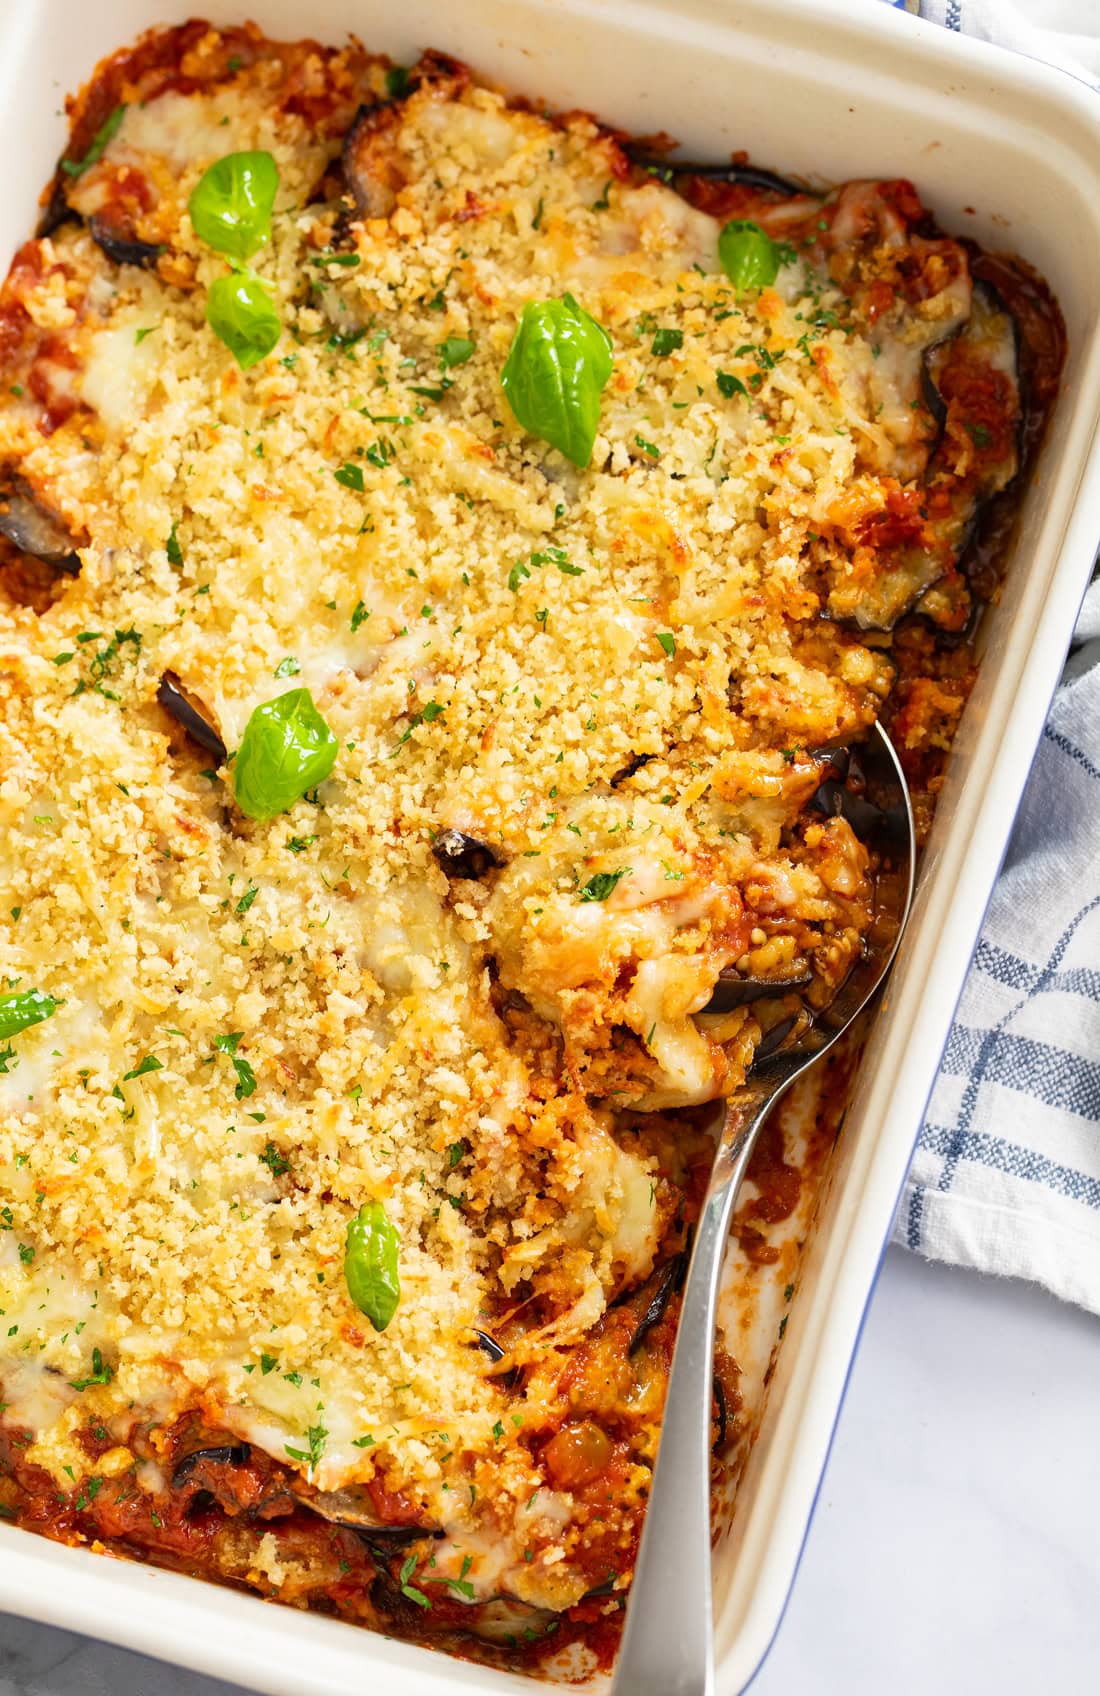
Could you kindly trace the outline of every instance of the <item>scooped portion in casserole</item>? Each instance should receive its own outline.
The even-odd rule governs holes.
[[[572,1634],[607,1655],[637,1546],[675,1326],[679,1278],[709,1149],[706,1106],[739,1087],[759,1050],[820,1013],[868,943],[878,867],[826,782],[880,713],[891,719],[927,814],[972,677],[973,554],[1057,378],[1057,313],[1033,279],[937,232],[908,182],[861,182],[818,194],[741,167],[671,177],[582,113],[555,117],[494,90],[439,53],[406,70],[369,54],[194,24],[154,34],[102,66],[71,106],[72,132],[36,236],[18,251],[0,295],[0,866],[0,1189],[1,1511],[51,1536],[122,1551],[392,1631],[531,1662]],[[737,1364],[719,1351],[715,1449],[739,1444]]]

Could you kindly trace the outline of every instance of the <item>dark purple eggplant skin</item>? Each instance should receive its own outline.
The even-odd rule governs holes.
[[[623,782],[627,781],[655,757],[651,754],[637,754],[632,756],[628,763],[613,775],[609,781],[612,788]]]
[[[94,215],[88,222],[88,229],[93,239],[103,252],[115,263],[133,265],[148,269],[153,267],[164,249],[163,244],[151,244],[121,234]]]
[[[740,184],[787,198],[811,192],[788,179],[762,168],[741,164],[703,164],[656,158],[635,153],[627,149],[633,162],[667,183],[678,177],[702,177],[707,179]]]
[[[251,1456],[251,1447],[245,1443],[221,1445],[193,1451],[181,1459],[174,1468],[172,1475],[172,1485],[177,1486],[186,1480],[199,1462],[208,1462],[219,1464],[241,1465],[247,1463]]]
[[[40,215],[35,231],[35,239],[43,239],[50,236],[67,221],[81,222],[80,216],[68,203],[64,173],[59,168],[52,183],[49,197]]]
[[[501,855],[489,845],[460,830],[450,828],[439,832],[432,844],[433,856],[449,879],[481,880],[491,870],[502,865],[504,861]]]
[[[501,1345],[485,1331],[478,1329],[476,1333],[476,1346],[486,1353],[494,1364],[504,1358],[506,1352]],[[513,1390],[518,1386],[522,1376],[520,1368],[513,1368],[501,1375],[497,1381],[506,1389]]]
[[[157,689],[157,701],[181,727],[189,738],[199,746],[216,757],[219,765],[224,763],[227,757],[227,749],[216,728],[195,707],[182,690],[179,679],[171,672],[165,672]]]
[[[345,186],[359,216],[366,217],[371,215],[371,201],[368,189],[363,184],[356,157],[357,146],[363,130],[389,102],[379,102],[360,104],[344,137],[341,153],[341,163]]]
[[[72,539],[62,522],[39,505],[26,484],[18,482],[0,495],[0,533],[21,552],[36,558],[68,575],[79,575],[81,563]]]
[[[725,1394],[721,1381],[715,1373],[713,1379],[713,1393],[717,1408],[717,1415],[718,1433],[712,1445],[712,1450],[716,1455],[721,1454],[725,1447],[727,1433],[728,1417]]]
[[[659,1273],[654,1293],[632,1336],[627,1350],[628,1358],[634,1356],[642,1346],[648,1333],[664,1316],[672,1296],[682,1285],[686,1272],[688,1254],[684,1251],[668,1260]]]
[[[797,1014],[779,1022],[767,1032],[755,1050],[753,1061],[753,1067],[769,1058],[779,1049],[798,1023],[799,1018]]]
[[[842,816],[863,844],[887,848],[895,847],[907,839],[908,823],[901,809],[882,809],[866,796],[866,782],[857,750],[851,750],[844,782],[829,777],[821,784],[809,803],[813,810],[826,817]]]
[[[711,999],[701,1011],[705,1014],[718,1014],[725,1013],[758,1000],[774,998],[804,989],[812,983],[812,972],[784,980],[746,977],[736,972],[735,968],[725,968],[719,975]]]
[[[943,343],[939,342],[926,349],[921,359],[921,378],[922,398],[937,427],[937,435],[931,451],[939,446],[947,419],[948,409],[936,385],[929,367],[929,358]]]
[[[614,1593],[616,1578],[612,1576],[598,1585],[585,1592],[580,1600],[585,1601],[608,1596]]]
[[[348,1523],[344,1528],[353,1531],[374,1554],[377,1545],[379,1558],[384,1561],[392,1548],[425,1539],[439,1540],[446,1534],[441,1528],[426,1528],[422,1526],[391,1526],[368,1529]],[[334,1524],[341,1523],[327,1519],[326,1523]]]

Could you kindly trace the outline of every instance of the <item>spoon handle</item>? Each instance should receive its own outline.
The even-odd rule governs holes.
[[[640,1549],[629,1599],[624,1633],[611,1696],[711,1696],[714,1688],[710,1525],[711,1399],[717,1295],[732,1209],[761,1124],[775,1096],[769,1091],[764,1100],[747,1094],[728,1102],[688,1269],[665,1406],[665,1416]]]

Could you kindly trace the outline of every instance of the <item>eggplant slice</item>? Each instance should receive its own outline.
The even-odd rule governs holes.
[[[507,1351],[487,1333],[479,1329],[475,1333],[476,1341],[475,1345],[488,1355],[491,1362],[495,1364],[504,1359]],[[514,1367],[499,1376],[496,1381],[509,1391],[514,1390],[521,1381],[522,1373],[520,1368]]]
[[[107,257],[117,264],[127,264],[152,269],[164,248],[163,244],[153,244],[142,241],[114,227],[98,216],[92,216],[88,222],[88,229],[93,239]]]
[[[785,979],[765,979],[742,975],[733,967],[725,967],[719,974],[711,999],[702,1011],[707,1014],[724,1014],[759,1000],[778,997],[807,988],[813,980],[812,971]]]
[[[0,534],[22,553],[33,557],[65,574],[78,575],[81,564],[72,535],[62,522],[39,503],[26,484],[19,481],[0,496]]]
[[[153,268],[165,245],[145,242],[96,213],[87,217],[71,204],[68,197],[69,180],[59,169],[52,184],[49,197],[40,215],[35,232],[36,240],[50,237],[66,222],[85,223],[94,242],[114,263]]]
[[[505,863],[503,856],[489,845],[461,830],[449,828],[442,831],[433,841],[432,852],[441,868],[449,879],[479,880],[485,877],[489,871]]]
[[[519,1639],[530,1641],[532,1636],[541,1637],[560,1620],[560,1615],[548,1609],[540,1608],[511,1597],[502,1596],[470,1606],[471,1617],[470,1625],[463,1625],[463,1629],[483,1640],[495,1644],[508,1645]]]
[[[982,508],[1014,480],[1020,459],[1018,429],[1009,438],[1004,451],[988,455],[994,435],[981,420],[967,420],[965,389],[957,402],[949,398],[953,371],[981,372],[991,383],[1007,383],[1015,401],[1017,419],[1021,416],[1017,338],[1013,319],[988,285],[977,281],[972,288],[969,314],[962,325],[928,344],[921,353],[920,394],[937,428],[937,441],[926,472],[925,485],[934,489],[946,456],[957,448],[951,429],[967,431],[980,458],[976,475],[955,486],[953,504],[946,515],[924,523],[924,541],[901,545],[873,583],[852,600],[835,588],[827,603],[830,616],[855,623],[861,630],[889,631],[910,611],[922,610],[921,601],[964,555],[976,531]]]
[[[196,1467],[203,1462],[215,1464],[236,1465],[246,1464],[251,1457],[251,1447],[246,1443],[233,1443],[197,1449],[184,1456],[175,1466],[170,1480],[175,1488],[187,1480]]]
[[[49,197],[40,215],[35,231],[35,237],[40,240],[51,236],[66,222],[70,220],[80,221],[80,217],[68,203],[65,174],[58,168],[51,185]]]
[[[720,1379],[716,1373],[713,1376],[713,1395],[716,1408],[718,1432],[712,1444],[712,1452],[720,1455],[725,1449],[728,1425],[728,1413],[725,1393]]]
[[[382,138],[386,130],[396,123],[395,102],[387,101],[360,106],[343,142],[341,160],[345,182],[360,218],[387,218],[395,207],[397,192],[402,185],[393,161],[393,151]]]
[[[688,1256],[686,1250],[673,1256],[658,1272],[654,1292],[630,1340],[627,1351],[628,1357],[633,1357],[641,1347],[650,1330],[664,1317],[673,1294],[681,1288],[686,1274]]]
[[[357,1533],[368,1543],[401,1544],[427,1538],[441,1538],[444,1534],[441,1529],[433,1525],[414,1524],[396,1525],[381,1521],[369,1492],[355,1485],[332,1491],[310,1491],[293,1484],[290,1492],[297,1503],[327,1521]]]
[[[697,178],[740,185],[782,197],[789,197],[806,193],[802,186],[769,170],[747,164],[703,164],[691,162],[671,161],[632,151],[628,146],[626,150],[633,163],[664,183],[676,185],[677,179]]]
[[[455,61],[440,53],[428,51],[410,71],[401,95],[360,106],[344,139],[341,154],[341,163],[346,186],[361,219],[389,217],[396,204],[396,196],[404,181],[395,162],[395,149],[389,144],[386,133],[400,121],[400,108],[403,102],[427,83],[460,88],[468,81],[468,72]]]
[[[207,708],[184,688],[179,678],[168,670],[163,675],[157,690],[157,701],[180,726],[188,737],[201,748],[215,756],[219,765],[224,764],[227,757],[227,750]]]

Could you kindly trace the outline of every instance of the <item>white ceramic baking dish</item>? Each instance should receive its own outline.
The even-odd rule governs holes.
[[[766,1653],[790,1587],[870,1291],[950,1019],[1066,647],[1100,530],[1100,455],[1093,444],[1100,401],[1100,333],[1094,300],[1100,265],[1100,100],[1083,85],[1044,67],[901,17],[869,0],[469,0],[444,6],[428,0],[199,0],[198,8],[220,23],[252,17],[271,34],[340,40],[348,30],[405,62],[426,44],[450,50],[490,76],[560,107],[583,107],[636,132],[669,131],[692,157],[722,159],[738,147],[774,168],[833,179],[869,174],[911,176],[947,227],[1028,257],[1052,283],[1067,319],[1070,357],[1052,431],[1026,499],[1005,599],[992,620],[980,684],[967,712],[906,944],[868,1052],[802,1275],[761,1431],[742,1483],[732,1529],[716,1553],[719,1691],[741,1691]],[[395,1696],[454,1696],[455,1691],[530,1692],[529,1682],[183,1578],[56,1546],[0,1524],[0,1608],[63,1625],[282,1696],[330,1696],[370,1688]],[[36,200],[63,142],[62,96],[86,77],[98,59],[152,24],[181,21],[191,0],[6,0],[0,11],[0,138],[7,171],[0,209],[0,257],[4,260],[32,226]]]

